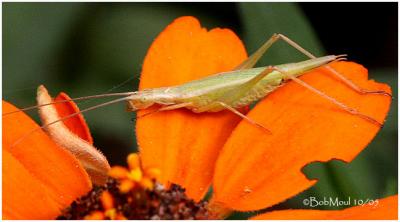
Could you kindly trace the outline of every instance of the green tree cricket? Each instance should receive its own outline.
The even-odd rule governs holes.
[[[255,52],[233,70],[228,72],[219,73],[200,79],[188,82],[181,85],[158,88],[148,89],[132,92],[103,94],[99,95],[81,97],[72,99],[55,102],[44,102],[40,97],[40,92],[43,87],[39,87],[38,92],[38,105],[21,109],[21,111],[37,108],[42,111],[43,107],[53,104],[63,102],[105,97],[120,96],[123,97],[85,109],[54,121],[44,121],[42,116],[43,124],[41,128],[45,128],[53,124],[64,120],[85,112],[105,106],[124,101],[128,102],[128,111],[135,111],[141,109],[145,109],[155,104],[162,105],[159,109],[154,112],[148,113],[138,118],[157,112],[185,108],[197,113],[208,112],[218,112],[222,110],[228,110],[232,112],[253,124],[260,127],[269,132],[268,128],[242,114],[238,109],[248,105],[264,97],[282,85],[289,80],[292,80],[335,104],[342,109],[350,114],[359,116],[376,125],[382,126],[382,123],[369,116],[365,115],[322,92],[303,81],[297,78],[306,72],[319,67],[324,67],[344,82],[349,87],[361,94],[380,94],[386,96],[392,96],[385,91],[370,91],[361,88],[333,69],[328,65],[331,62],[345,59],[343,55],[331,55],[318,58],[287,37],[281,34],[274,34]],[[310,59],[301,62],[254,68],[255,65],[258,61],[277,40],[281,39],[308,57]],[[7,113],[4,116],[12,113]]]

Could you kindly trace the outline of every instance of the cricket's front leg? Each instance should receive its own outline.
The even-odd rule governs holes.
[[[183,108],[187,108],[193,105],[193,103],[191,102],[184,102],[186,103],[181,103],[169,105],[162,106],[162,107],[153,111],[148,112],[144,114],[137,116],[137,118],[142,118],[146,116],[147,116],[164,111],[166,111],[178,109]]]

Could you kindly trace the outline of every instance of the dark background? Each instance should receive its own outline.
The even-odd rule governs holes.
[[[226,27],[235,31],[244,42],[248,52],[252,52],[274,33],[279,32],[288,36],[307,49],[319,56],[327,54],[348,54],[349,60],[356,61],[369,69],[370,78],[390,84],[395,94],[389,116],[385,125],[373,142],[350,165],[335,161],[324,163],[311,164],[304,170],[309,177],[320,179],[319,183],[309,190],[275,208],[303,208],[302,199],[312,196],[319,198],[326,197],[380,198],[397,193],[397,92],[398,31],[397,3],[198,3],[3,3],[3,90],[3,98],[20,107],[25,107],[34,104],[36,87],[43,83],[53,95],[63,90],[73,97],[111,92],[136,90],[142,62],[148,48],[155,37],[174,19],[183,15],[192,15],[198,17],[205,28]],[[132,120],[136,115],[124,111],[124,105],[115,105],[85,114],[95,140],[95,145],[104,152],[111,164],[124,164],[126,154],[135,150],[134,129]],[[303,60],[305,57],[283,43],[277,43],[258,65],[276,64]],[[81,109],[102,101],[79,102]],[[37,115],[32,111],[32,117],[37,119]],[[240,218],[248,215],[242,214],[235,217]]]

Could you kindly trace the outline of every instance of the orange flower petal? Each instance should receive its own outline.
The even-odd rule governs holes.
[[[13,156],[6,150],[3,150],[2,156],[3,166],[2,184],[3,190],[3,205],[2,203],[3,211],[3,219],[49,219],[54,218],[61,213],[62,204],[60,204],[56,193],[45,186],[36,178]]]
[[[153,167],[159,168],[162,172],[161,181],[165,183],[171,182],[179,184],[187,189],[187,194],[197,201],[206,193],[212,177],[215,161],[222,146],[232,130],[241,119],[231,113],[226,112],[207,114],[195,114],[187,110],[182,109],[163,112],[137,119],[137,137],[144,168]],[[177,19],[171,24],[159,35],[150,48],[146,56],[140,81],[140,89],[175,85],[216,73],[231,70],[246,58],[246,52],[240,39],[230,30],[217,28],[209,31],[201,27],[198,20],[192,17],[182,17]]]
[[[3,196],[3,209],[7,209],[6,213],[2,215],[9,219],[17,218],[24,219],[31,219],[43,216],[50,219],[55,217],[55,206],[60,210],[68,206],[72,201],[88,192],[91,188],[91,183],[87,174],[78,161],[67,151],[57,146],[42,130],[38,130],[28,135],[26,134],[40,127],[24,113],[20,112],[9,115],[3,117],[2,139],[3,153],[9,152],[3,160],[3,194],[9,194],[14,196]],[[3,113],[19,110],[9,103],[2,101]],[[21,208],[28,205],[38,210],[37,214],[29,214],[30,210]],[[43,192],[39,193],[34,193],[41,187],[43,188]],[[8,172],[15,167],[15,173]],[[48,211],[44,210],[49,203]],[[27,189],[21,189],[24,185]],[[38,196],[38,199],[30,199]],[[19,191],[15,191],[18,187]]]
[[[240,119],[232,113],[227,112],[199,114],[195,114],[187,110],[182,109],[162,112],[137,119],[137,139],[144,168],[153,167],[158,167],[162,171],[161,182],[166,183],[171,182],[179,184],[187,189],[187,194],[197,201],[206,193],[212,177],[216,158],[227,137]],[[216,73],[231,70],[246,58],[246,53],[243,45],[239,38],[230,30],[217,28],[209,31],[201,27],[198,20],[192,17],[182,17],[177,19],[171,24],[159,35],[150,48],[144,62],[140,85],[140,89],[175,85]],[[139,115],[144,113],[139,111]]]
[[[214,200],[230,208],[243,211],[261,209],[283,201],[312,186],[318,180],[309,180],[301,171],[304,166],[312,162],[338,159],[349,162],[366,147],[380,129],[377,125],[342,110],[335,105],[294,82],[290,82],[285,86],[280,88],[258,104],[248,115],[252,119],[266,126],[272,131],[272,135],[244,121],[240,123],[226,143],[217,161],[214,178]],[[300,77],[304,81],[365,114],[373,117],[382,122],[386,117],[392,98],[380,95],[361,95],[349,88],[326,70],[319,69]],[[367,89],[391,91],[389,86],[368,80],[367,70],[360,65],[348,62],[340,62],[331,65],[338,71],[353,81],[359,86]]]
[[[256,216],[250,219],[259,220],[327,220],[325,219],[334,220],[398,220],[398,195],[394,195],[386,198],[380,199],[377,205],[369,205],[369,204],[358,206],[352,207],[342,210],[288,210],[274,211]]]
[[[88,142],[92,145],[93,145],[93,139],[90,133],[89,127],[88,127],[84,118],[83,115],[79,114],[79,115],[63,120],[63,122],[68,128],[72,132]],[[80,111],[77,105],[72,101],[68,101],[68,102],[59,103],[55,104],[55,106],[60,117],[62,118]],[[62,92],[53,100],[56,102],[58,101],[69,100],[71,99],[68,95],[63,92]]]

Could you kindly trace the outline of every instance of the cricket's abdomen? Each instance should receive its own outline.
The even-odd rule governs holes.
[[[216,112],[225,109],[219,105],[210,105],[228,93],[235,90],[258,73],[260,68],[256,69],[242,70],[240,73],[235,71],[222,73],[215,75],[210,76],[202,79],[189,82],[176,87],[173,87],[171,91],[175,93],[181,95],[176,97],[176,102],[181,103],[185,103],[190,102],[194,105],[187,107],[187,108],[195,112],[203,112],[207,111],[212,112]]]
[[[216,102],[222,102],[234,108],[240,108],[260,99],[272,91],[281,84],[283,77],[281,73],[277,72],[273,72],[258,83],[250,90],[245,92],[241,95],[237,95],[237,89],[239,88],[245,83],[265,69],[264,67],[245,70],[229,72],[208,77],[203,79],[190,82],[172,89],[171,91],[181,94],[181,97],[175,102],[182,103],[192,102],[192,105],[185,107],[197,113],[206,112],[217,112],[226,109],[226,108]]]
[[[246,106],[263,98],[280,86],[282,86],[283,79],[276,79],[272,81],[266,81],[262,82],[262,81],[258,84],[251,90],[241,98],[236,101],[232,102],[230,105],[235,108],[240,108]]]

